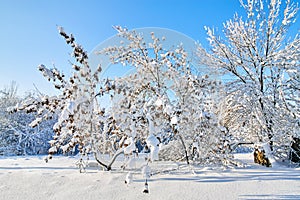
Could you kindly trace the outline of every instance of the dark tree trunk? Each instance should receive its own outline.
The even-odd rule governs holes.
[[[172,130],[175,135],[179,135],[178,136],[183,147],[185,152],[185,156],[187,164],[189,165],[189,161],[187,149],[182,136],[179,134],[178,133],[177,129],[173,126],[172,125]]]
[[[181,135],[179,135],[179,138],[183,146],[185,153],[186,161],[189,166],[189,162],[188,153],[186,147],[186,146],[183,139]]]
[[[274,133],[273,135],[272,125],[273,123],[271,119],[268,119],[268,117],[264,107],[264,104],[261,98],[259,98],[259,102],[261,107],[261,110],[263,114],[267,129],[266,131],[267,131],[268,138],[269,140],[270,150],[273,151],[273,137]]]

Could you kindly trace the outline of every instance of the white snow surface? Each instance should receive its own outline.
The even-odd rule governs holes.
[[[144,165],[144,159],[143,155],[139,155],[139,161],[136,169],[124,170],[120,170],[124,157],[119,157],[114,165],[112,171],[103,171],[98,167],[88,167],[85,173],[80,173],[75,164],[79,159],[79,157],[70,157],[56,156],[46,164],[42,156],[25,157],[0,157],[0,199],[5,200],[11,200],[20,199],[24,200],[55,199],[60,200],[71,199],[75,200],[104,199],[116,200],[125,199],[181,199],[211,199],[215,200],[222,199],[300,199],[300,169],[279,165],[275,168],[267,168],[253,163],[251,154],[238,154],[235,158],[248,162],[247,167],[243,168],[216,168],[210,167],[188,166],[183,163],[165,162],[160,161],[158,162],[149,163],[152,175],[148,181],[149,194],[142,193],[145,183],[145,179],[141,170]],[[125,180],[129,172],[132,177],[130,185],[125,184]]]

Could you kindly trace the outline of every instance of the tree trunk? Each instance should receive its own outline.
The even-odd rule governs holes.
[[[106,164],[99,160],[97,156],[97,154],[95,151],[94,154],[95,160],[108,171],[110,171],[113,163],[114,163],[117,157],[123,153],[124,153],[124,149],[122,148],[123,149],[119,149],[115,154],[109,163],[110,164]]]
[[[181,135],[179,133],[179,138],[183,146],[185,153],[186,161],[189,166],[189,162],[188,153],[186,147],[186,146],[183,139]]]
[[[120,149],[119,149],[115,154],[108,165],[107,168],[108,171],[112,169],[111,168],[112,165],[115,161],[117,157],[123,153],[124,153],[124,148]]]
[[[171,125],[172,130],[175,135],[179,135],[178,136],[181,142],[185,152],[186,161],[189,166],[189,161],[188,154],[185,143],[184,142],[183,137],[179,134],[178,133],[178,132],[173,125],[172,127]]]
[[[97,154],[98,153],[94,152],[94,157],[97,162],[102,166],[106,168],[106,170],[109,170],[107,171],[112,170],[107,168],[109,167],[104,163],[102,162],[98,159]]]
[[[259,102],[261,107],[262,114],[263,114],[267,129],[266,131],[267,131],[269,142],[271,152],[272,150],[273,152],[273,137],[272,124],[272,120],[269,120],[267,116],[267,113],[265,111],[263,102],[261,98],[259,98]]]

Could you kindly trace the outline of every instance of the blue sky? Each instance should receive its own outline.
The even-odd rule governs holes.
[[[26,91],[34,89],[33,83],[43,92],[53,93],[51,84],[47,82],[37,70],[38,64],[44,64],[49,67],[53,65],[67,73],[71,67],[68,62],[71,49],[64,41],[57,32],[56,25],[63,26],[68,33],[73,33],[77,41],[89,52],[102,41],[112,36],[116,33],[111,25],[119,25],[124,26],[130,29],[145,27],[160,27],[172,29],[181,32],[198,41],[205,43],[206,34],[203,27],[208,26],[221,28],[223,22],[233,17],[235,12],[243,12],[238,0],[200,0],[188,1],[166,0],[162,1],[158,0],[127,0],[129,1],[121,0],[75,0],[71,1],[63,0],[0,0],[0,25],[1,29],[0,34],[0,90],[10,83],[13,79],[18,83],[20,95]]]

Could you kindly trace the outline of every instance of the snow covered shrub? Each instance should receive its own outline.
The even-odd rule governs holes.
[[[272,166],[268,158],[265,153],[264,149],[260,149],[257,147],[255,147],[253,155],[254,155],[254,163],[257,163],[263,166],[270,167]]]
[[[195,161],[205,164],[214,164],[227,165],[233,158],[231,153],[230,144],[230,137],[228,136],[228,132],[223,128],[225,127],[220,126],[217,117],[213,114],[204,113],[206,114],[202,115],[200,123],[201,129],[200,133],[194,138],[194,142],[198,143],[198,153],[200,156]]]
[[[165,145],[163,145],[159,151],[159,160],[168,161],[185,161],[185,152],[183,148],[182,149],[182,145],[179,140],[180,139],[175,139],[177,140],[172,140],[168,143]]]

